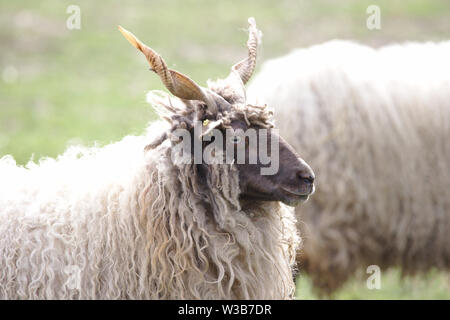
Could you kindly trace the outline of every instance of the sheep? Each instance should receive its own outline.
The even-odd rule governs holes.
[[[188,132],[194,143],[200,141],[201,146],[211,146],[207,139],[214,130],[221,132],[233,128],[253,129],[272,141],[279,138],[272,124],[272,112],[267,107],[246,104],[244,86],[254,71],[259,34],[254,18],[249,18],[248,57],[235,65],[227,79],[210,82],[208,88],[202,88],[186,76],[168,68],[162,57],[123,28],[119,27],[124,37],[145,55],[151,67],[172,94],[149,92],[148,101],[154,105],[162,119],[149,125],[144,135],[124,137],[121,141],[101,147],[73,146],[55,159],[45,158],[36,163],[30,162],[24,167],[17,165],[11,156],[3,156],[0,162],[0,299],[293,299],[295,288],[293,276],[296,250],[300,243],[294,212],[287,207],[307,199],[313,191],[312,170],[281,138],[279,143],[280,167],[276,174],[261,174],[266,165],[259,163],[220,162],[224,149],[215,149],[216,158],[210,163],[192,161],[195,155],[178,148],[183,140],[176,134],[183,129]],[[246,155],[250,147],[244,144],[245,139],[235,139],[232,146],[245,146]]]
[[[312,163],[318,176],[317,191],[309,203],[295,209],[304,244],[297,258],[301,269],[310,275],[317,293],[328,295],[333,293],[352,275],[363,275],[370,265],[377,265],[383,270],[392,266],[400,267],[404,275],[424,272],[432,268],[448,271],[450,264],[450,142],[450,41],[438,43],[408,43],[387,46],[377,49],[347,41],[334,40],[320,45],[294,51],[286,56],[266,62],[248,89],[249,100],[267,104],[275,109],[275,118],[281,134],[308,162]]]

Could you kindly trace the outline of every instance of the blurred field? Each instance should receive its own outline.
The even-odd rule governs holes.
[[[0,156],[11,153],[22,165],[31,158],[38,159],[43,156],[55,156],[63,151],[68,144],[79,143],[91,145],[96,142],[101,145],[116,140],[128,134],[139,134],[155,116],[145,101],[145,93],[151,89],[163,89],[158,78],[150,72],[144,58],[117,32],[117,25],[121,24],[163,55],[169,66],[189,75],[201,85],[208,79],[226,76],[231,65],[245,56],[246,19],[253,15],[264,34],[260,61],[284,54],[294,48],[313,44],[336,38],[353,39],[376,46],[392,42],[412,40],[421,41],[431,40],[436,41],[450,38],[450,1],[446,0],[364,0],[272,1],[268,0],[248,1],[161,1],[131,1],[121,4],[116,1],[48,1],[0,0]],[[435,272],[421,278],[401,279],[397,270],[383,274],[383,289],[371,291],[365,287],[365,281],[354,280],[334,296],[338,299],[379,298],[450,299],[449,275]],[[366,28],[366,7],[373,4],[381,6],[382,29],[371,31]],[[75,3],[81,7],[81,30],[66,29],[67,6]],[[298,288],[298,298],[314,298],[307,278],[300,278]]]
[[[344,287],[330,297],[324,297],[322,298],[343,300],[350,299],[367,299],[371,300],[384,299],[397,299],[401,300],[414,299],[414,300],[429,299],[446,300],[450,299],[450,280],[449,275],[443,272],[432,271],[425,275],[413,277],[402,278],[400,271],[392,269],[381,273],[381,285],[380,289],[368,289],[366,283],[368,275],[359,274],[358,276],[346,283]],[[296,295],[298,299],[316,299],[320,298],[315,293],[307,276],[300,273],[297,283],[297,291]]]

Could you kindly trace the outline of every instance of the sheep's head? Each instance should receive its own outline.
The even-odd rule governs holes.
[[[259,35],[254,18],[249,18],[248,57],[234,65],[229,76],[225,79],[209,83],[207,88],[203,88],[186,76],[174,70],[169,69],[160,55],[137,39],[134,35],[119,26],[119,29],[128,41],[145,55],[153,71],[159,76],[168,90],[179,99],[172,99],[166,102],[160,99],[154,103],[162,117],[171,124],[171,129],[161,135],[159,139],[150,144],[147,149],[155,148],[167,139],[183,146],[180,150],[196,163],[200,175],[208,174],[209,166],[218,163],[232,163],[239,173],[240,198],[271,201],[280,201],[293,206],[306,199],[314,190],[314,172],[278,134],[272,123],[272,112],[265,106],[255,106],[246,103],[245,84],[250,78],[255,68]],[[181,144],[180,140],[186,143]]]

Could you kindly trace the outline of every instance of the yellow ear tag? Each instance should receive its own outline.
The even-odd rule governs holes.
[[[209,119],[205,119],[203,122],[203,126],[207,126],[209,123],[210,122]]]

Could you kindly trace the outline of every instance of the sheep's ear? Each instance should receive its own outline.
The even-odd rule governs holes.
[[[201,137],[209,135],[212,131],[223,123],[223,121],[222,119],[214,121],[212,121],[208,119],[207,119],[203,121],[202,122],[202,128],[200,136],[201,139]]]
[[[205,102],[212,112],[217,112],[217,107],[214,101],[204,90],[188,77],[174,70],[169,69],[161,56],[149,47],[144,44],[130,32],[119,26],[119,30],[128,41],[145,55],[152,69],[161,79],[166,88],[174,95],[182,99],[189,100],[199,100]]]

